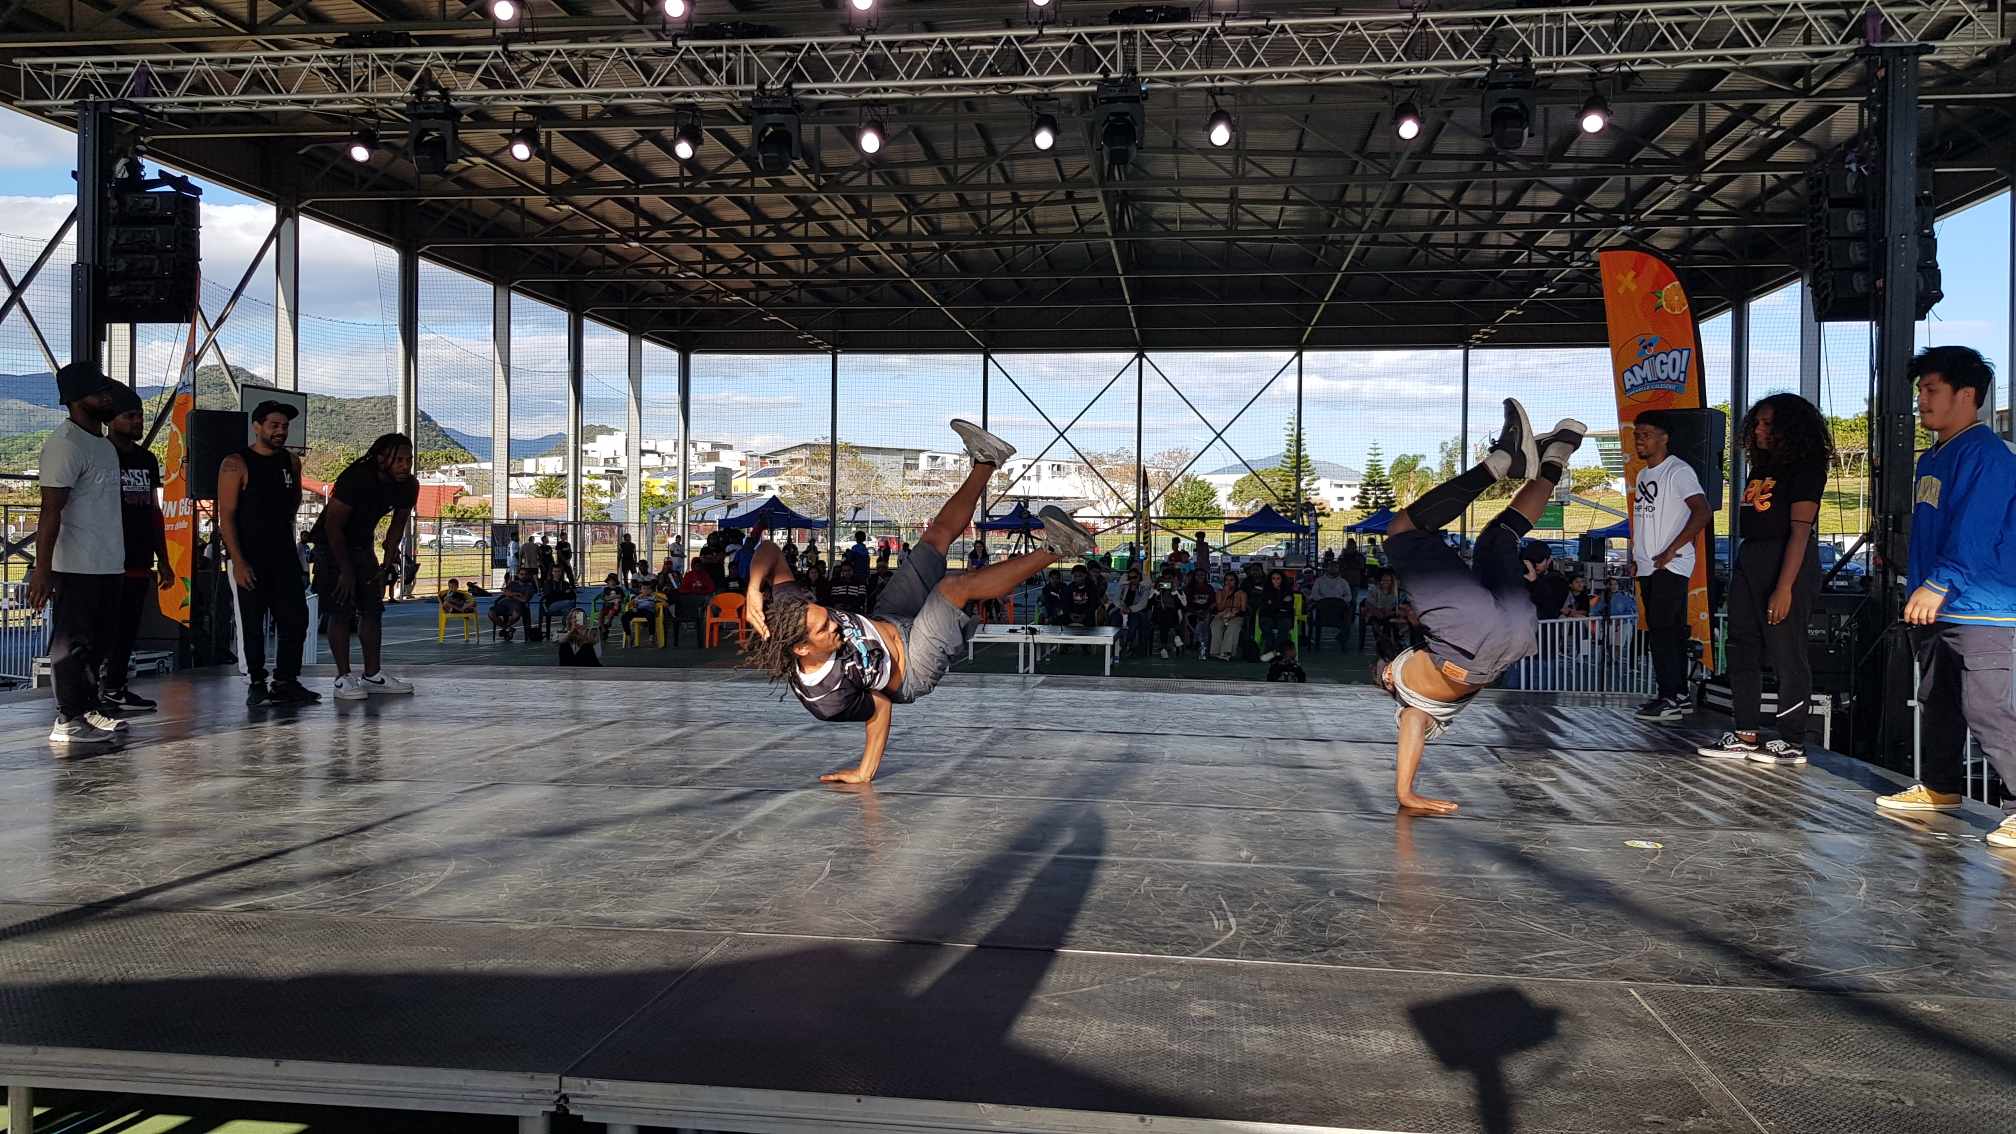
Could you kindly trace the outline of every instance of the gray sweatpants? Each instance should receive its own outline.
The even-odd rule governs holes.
[[[946,559],[934,547],[919,542],[892,575],[875,602],[871,617],[897,625],[902,634],[905,654],[903,683],[892,699],[908,704],[932,691],[963,653],[979,624],[943,596],[937,589],[947,570]]]
[[[1963,761],[1966,734],[1971,730],[1975,743],[1996,769],[2007,789],[2016,792],[2016,629],[1952,623],[1937,623],[1911,629],[1921,669],[1922,739],[1921,776],[1927,789],[1949,793],[1963,792],[1965,785]]]

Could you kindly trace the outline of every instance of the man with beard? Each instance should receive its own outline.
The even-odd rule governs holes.
[[[238,604],[245,664],[250,680],[247,705],[316,703],[321,697],[300,684],[299,677],[308,628],[306,592],[295,539],[301,494],[300,460],[286,447],[296,406],[270,399],[258,404],[251,415],[253,444],[225,458],[218,473],[219,528],[229,555]],[[272,668],[273,683],[268,687],[264,653],[264,623],[270,614],[276,629],[277,649]]]
[[[413,685],[381,671],[384,572],[398,570],[399,548],[418,496],[418,484],[412,475],[413,447],[410,438],[401,432],[381,435],[364,455],[347,467],[338,477],[316,528],[315,585],[328,613],[328,642],[338,674],[334,691],[338,700],[362,700],[374,694],[412,694]],[[363,674],[351,674],[349,643],[353,619],[362,645]],[[382,541],[382,558],[373,554],[373,540],[379,523],[388,516],[392,518]]]
[[[116,450],[104,435],[104,425],[113,415],[115,383],[89,362],[77,361],[63,367],[56,373],[59,398],[69,413],[45,441],[38,465],[41,487],[35,563],[26,594],[29,610],[39,610],[53,598],[49,658],[58,712],[48,741],[62,751],[74,746],[108,745],[120,740],[128,725],[104,712],[98,698],[99,667],[111,643],[125,556],[120,514],[120,467]]]
[[[114,412],[107,433],[116,451],[120,469],[120,498],[124,553],[124,569],[111,638],[99,670],[99,701],[119,713],[141,713],[156,710],[156,702],[133,692],[128,685],[131,655],[151,589],[169,590],[178,581],[169,561],[164,520],[157,495],[161,482],[160,462],[143,444],[146,427],[143,402],[131,388],[116,384],[110,393]]]

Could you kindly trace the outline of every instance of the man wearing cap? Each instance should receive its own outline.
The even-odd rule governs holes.
[[[114,415],[108,424],[108,437],[117,452],[120,474],[120,497],[125,566],[111,638],[98,674],[100,703],[125,713],[151,712],[157,703],[134,692],[128,686],[130,656],[152,589],[168,590],[178,580],[169,560],[164,521],[157,494],[162,484],[159,460],[143,444],[146,428],[143,403],[137,393],[125,385],[114,385],[111,395]]]
[[[223,459],[218,476],[219,527],[229,556],[238,601],[245,665],[250,677],[247,705],[315,703],[321,697],[298,682],[308,625],[305,585],[296,546],[298,510],[301,498],[300,461],[286,446],[296,406],[269,399],[256,405],[251,417],[253,444]],[[277,630],[278,646],[269,689],[264,654],[264,623],[270,614]]]
[[[111,641],[125,559],[120,512],[120,467],[117,453],[102,431],[113,414],[115,383],[88,361],[64,365],[57,373],[59,397],[69,414],[44,443],[39,464],[41,495],[36,557],[27,597],[31,611],[54,599],[49,655],[58,713],[48,740],[55,746],[104,745],[120,740],[126,723],[105,713],[99,701],[99,666]]]

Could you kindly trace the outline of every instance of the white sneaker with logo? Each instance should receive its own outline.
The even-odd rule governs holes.
[[[91,710],[83,714],[83,718],[96,728],[122,735],[130,731],[130,725],[125,720],[113,717],[96,710]]]
[[[369,693],[358,675],[352,673],[339,675],[335,680],[334,697],[338,700],[368,700]]]
[[[415,691],[413,685],[398,678],[382,672],[377,674],[365,675],[358,680],[369,695],[378,695],[411,694]]]

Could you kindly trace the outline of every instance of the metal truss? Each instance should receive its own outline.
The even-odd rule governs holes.
[[[465,103],[544,106],[739,102],[758,90],[789,90],[807,101],[883,101],[1089,93],[1102,78],[1133,75],[1154,88],[1224,90],[1477,79],[1504,64],[1529,68],[1538,76],[1584,76],[1593,70],[1718,71],[1780,87],[1783,68],[1810,68],[1851,59],[1873,27],[1885,42],[1921,43],[1932,60],[1961,64],[2007,44],[1996,5],[1983,0],[1729,0],[1443,12],[1431,11],[1208,23],[715,41],[567,42],[512,40],[456,46],[54,56],[21,60],[19,106],[48,111],[91,100],[122,100],[162,112],[285,109],[347,111],[398,106],[423,74]]]

